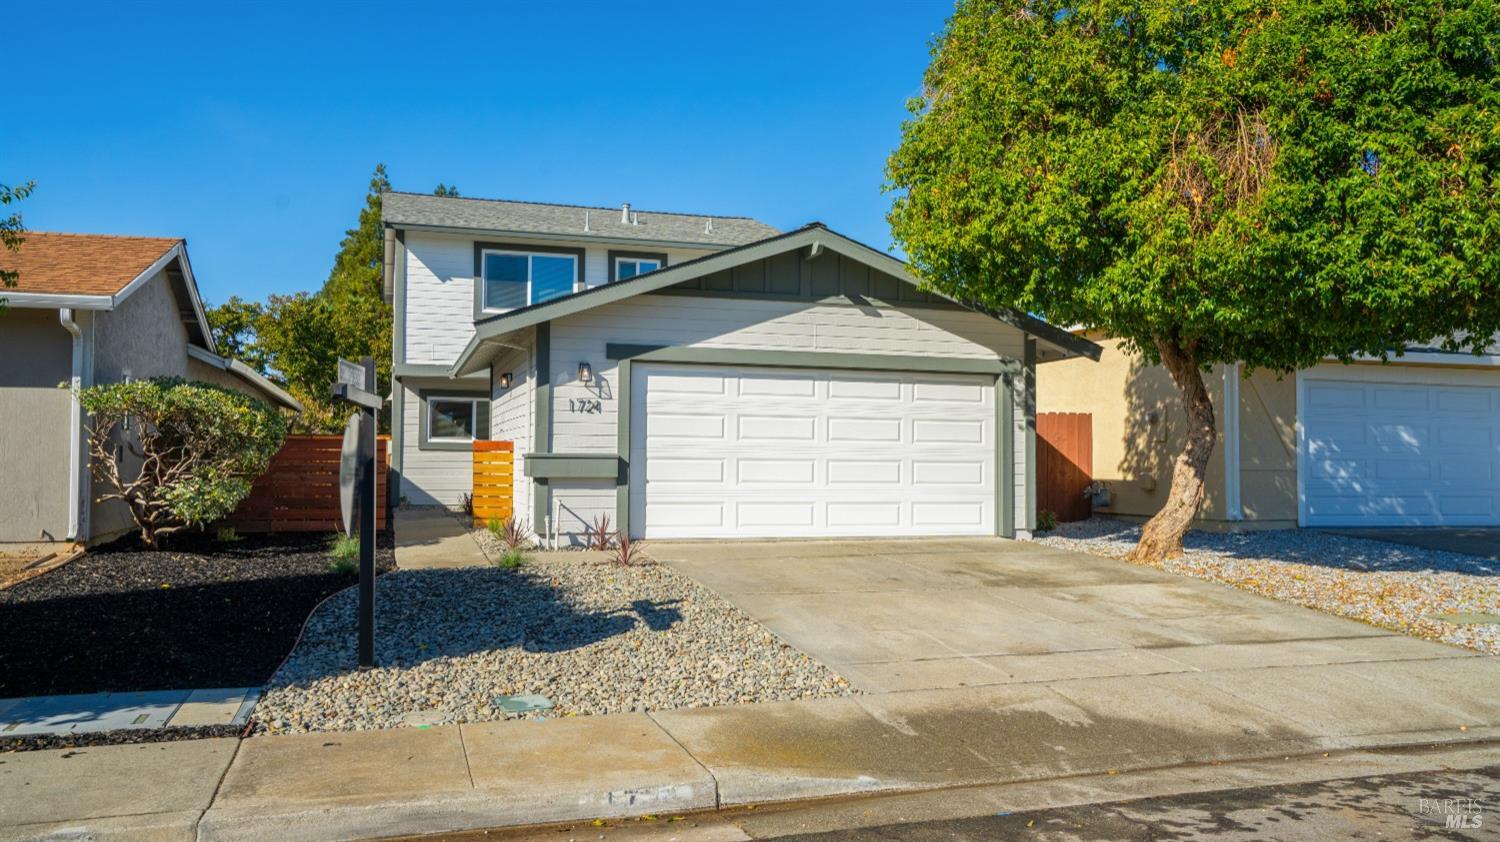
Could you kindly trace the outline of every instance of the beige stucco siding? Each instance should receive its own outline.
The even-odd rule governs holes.
[[[1177,387],[1163,367],[1144,365],[1140,358],[1127,352],[1118,340],[1090,335],[1104,350],[1098,363],[1080,358],[1040,364],[1037,371],[1038,412],[1079,412],[1092,414],[1093,478],[1107,483],[1113,499],[1108,513],[1130,517],[1150,517],[1165,503],[1172,478],[1173,462],[1185,443],[1187,418]],[[1223,439],[1224,368],[1218,365],[1204,376],[1221,430],[1206,478],[1206,498],[1199,520],[1220,522],[1225,521]]]
[[[68,524],[69,452],[69,393],[58,386],[71,376],[71,336],[61,327],[56,310],[11,309],[0,315],[0,489],[5,497],[0,506],[0,542],[66,539]]]
[[[1285,527],[1295,526],[1297,519],[1297,498],[1296,383],[1294,375],[1278,376],[1272,372],[1261,370],[1241,379],[1240,396],[1240,440],[1241,504],[1246,525]]]

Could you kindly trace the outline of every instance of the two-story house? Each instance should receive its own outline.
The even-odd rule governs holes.
[[[393,461],[401,498],[410,504],[455,506],[471,488],[474,439],[510,440],[515,444],[515,511],[539,533],[576,541],[600,514],[638,538],[707,538],[956,535],[1012,535],[1034,526],[1034,381],[1037,362],[1100,354],[1098,346],[1022,313],[975,308],[920,289],[903,262],[815,223],[784,233],[749,218],[385,193],[386,291],[395,309]]]

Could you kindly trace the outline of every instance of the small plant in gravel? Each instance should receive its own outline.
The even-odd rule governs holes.
[[[585,541],[587,550],[602,551],[608,551],[612,549],[614,544],[614,538],[610,528],[612,519],[606,514],[600,514],[595,517],[592,526],[586,530]]]
[[[1058,525],[1058,519],[1056,513],[1049,510],[1041,510],[1038,514],[1037,530],[1043,532],[1050,532],[1056,529]]]
[[[471,520],[474,516],[474,499],[472,493],[463,493],[460,498],[460,507],[463,513]]]
[[[489,531],[505,550],[524,550],[531,545],[530,531],[526,524],[514,517],[503,519],[491,517],[487,525]]]
[[[357,570],[360,545],[358,537],[337,532],[329,542],[330,572],[345,574],[352,573]]]
[[[511,570],[518,569],[526,563],[527,558],[523,550],[516,548],[510,548],[504,550],[500,557],[496,562],[496,566],[505,569]]]
[[[615,533],[613,544],[609,548],[609,559],[610,563],[621,566],[632,566],[642,562],[646,559],[644,542],[632,539],[624,530]]]
[[[235,543],[243,540],[243,536],[241,536],[233,526],[226,526],[218,529],[215,534],[215,541],[221,543]]]

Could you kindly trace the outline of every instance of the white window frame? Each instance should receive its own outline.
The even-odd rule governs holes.
[[[576,254],[545,251],[533,251],[484,248],[480,253],[479,277],[476,279],[481,288],[480,293],[481,311],[489,313],[507,312],[515,308],[489,306],[487,298],[487,283],[485,275],[485,263],[489,255],[498,255],[521,256],[527,258],[527,273],[525,303],[521,306],[529,306],[536,303],[533,299],[533,267],[532,260],[536,257],[546,257],[567,259],[573,262],[573,276],[575,285],[579,276],[579,258]]]
[[[458,394],[460,395],[429,395],[425,397],[427,417],[427,438],[428,442],[447,443],[471,443],[479,439],[477,435],[478,429],[471,429],[471,435],[467,438],[437,436],[433,434],[435,429],[434,420],[434,405],[439,402],[452,402],[456,403],[465,402],[471,404],[471,427],[477,427],[480,415],[478,403],[488,399],[484,396]]]
[[[616,281],[628,280],[646,273],[639,270],[639,264],[647,262],[655,263],[657,265],[651,271],[656,271],[661,269],[664,265],[662,262],[654,258],[646,258],[623,256],[616,256],[613,268],[613,276]],[[637,273],[629,278],[623,277],[620,271],[620,265],[625,262],[629,262],[637,264]]]

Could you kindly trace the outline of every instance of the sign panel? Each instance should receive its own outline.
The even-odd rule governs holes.
[[[337,363],[337,382],[358,389],[365,389],[365,370],[361,363],[351,361],[340,358]]]
[[[350,417],[346,426],[341,447],[339,480],[340,506],[343,527],[346,535],[354,535],[357,516],[356,504],[358,499],[359,449],[362,429],[365,413],[356,411]]]

